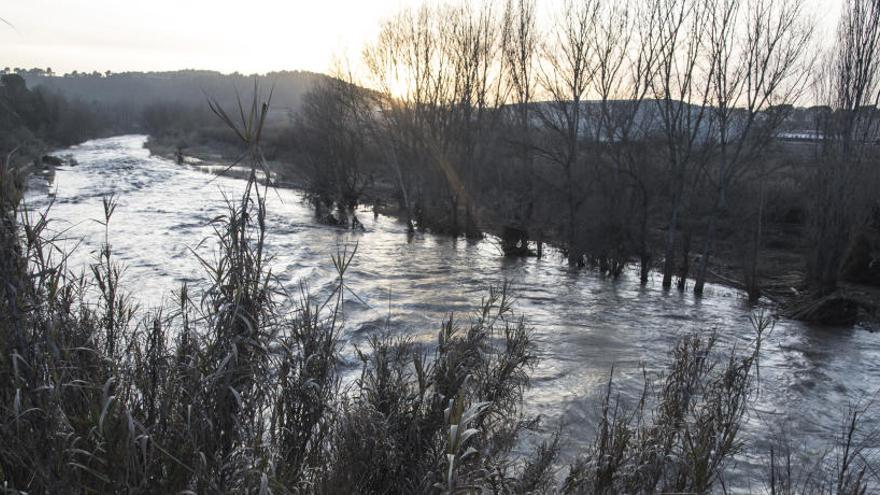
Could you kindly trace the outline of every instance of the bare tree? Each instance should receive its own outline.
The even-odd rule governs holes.
[[[728,197],[733,182],[743,175],[775,138],[776,131],[787,116],[786,112],[769,110],[773,108],[788,108],[800,95],[807,79],[809,64],[804,55],[810,44],[812,28],[803,22],[802,2],[795,0],[720,0],[712,3],[707,38],[710,48],[710,60],[713,65],[710,91],[714,146],[713,160],[717,165],[717,172],[708,171],[708,176],[717,193],[714,207],[710,211],[702,255],[699,262],[694,289],[695,294],[702,295],[719,223],[728,215]]]
[[[307,171],[308,187],[319,213],[328,218],[336,219],[334,209],[338,211],[340,223],[358,225],[354,211],[369,181],[369,173],[366,169],[369,149],[366,129],[371,114],[366,91],[354,84],[350,73],[346,74],[340,71],[338,77],[324,80],[317,84],[306,94],[295,128],[295,139]]]
[[[451,229],[455,235],[459,229],[457,214],[460,205],[465,213],[464,231],[469,238],[481,235],[474,222],[474,202],[469,192],[475,189],[476,179],[495,141],[498,109],[505,96],[500,86],[503,82],[502,71],[498,64],[504,60],[496,54],[502,40],[500,24],[490,3],[477,8],[467,3],[447,9],[437,20],[446,38],[444,58],[449,61],[445,77],[449,82],[449,92],[443,105],[451,119],[447,131],[450,141],[448,154],[438,152],[437,165],[446,177],[450,187],[450,208],[452,215]]]
[[[528,240],[530,236],[535,237],[538,257],[543,255],[543,237],[539,227],[537,232],[528,232],[530,222],[534,220],[535,187],[533,178],[539,177],[535,172],[532,145],[532,104],[536,89],[535,65],[539,47],[539,35],[536,23],[536,0],[507,0],[502,21],[501,51],[503,58],[504,75],[510,104],[507,116],[511,119],[513,132],[508,144],[513,147],[516,160],[516,174],[530,179],[513,184],[503,184],[503,175],[499,174],[500,189],[509,191],[508,200],[504,205],[512,218],[505,219],[505,231],[502,235],[503,247],[506,254],[522,254],[528,252]],[[520,183],[525,190],[516,190]]]
[[[599,7],[598,0],[573,1],[567,0],[561,18],[556,21],[556,28],[551,41],[544,46],[540,79],[541,86],[550,98],[550,102],[542,106],[539,116],[550,137],[549,142],[537,144],[536,149],[542,156],[561,167],[564,183],[561,187],[567,209],[565,237],[569,264],[575,265],[583,262],[583,252],[578,238],[577,219],[578,211],[584,200],[583,195],[577,193],[576,186],[582,166],[581,141],[583,137],[583,104],[595,74],[593,59],[593,40],[596,35]]]
[[[370,82],[379,89],[375,101],[375,123],[372,132],[380,149],[385,152],[385,159],[393,170],[398,192],[398,198],[409,230],[414,231],[418,173],[414,168],[423,150],[421,127],[425,125],[426,115],[437,98],[437,81],[432,72],[432,67],[439,54],[435,33],[431,24],[431,9],[423,6],[417,10],[405,10],[383,23],[376,41],[365,48],[363,57],[369,72]]]
[[[600,270],[618,276],[623,270],[631,249],[638,255],[641,267],[641,282],[647,282],[651,261],[648,233],[648,218],[653,197],[644,146],[649,129],[652,124],[650,114],[644,111],[643,104],[649,88],[650,75],[654,69],[656,48],[652,43],[650,34],[658,19],[656,5],[624,2],[603,6],[597,35],[593,43],[596,68],[593,87],[599,103],[591,106],[590,127],[593,142],[599,143],[607,162],[601,162],[595,179],[604,193],[603,221],[606,225],[599,230],[602,246],[596,256]],[[636,224],[633,230],[627,227],[633,217]]]
[[[711,0],[656,0],[660,19],[652,32],[653,42],[657,47],[657,64],[650,82],[662,133],[668,170],[666,187],[669,198],[669,215],[666,231],[663,287],[668,289],[671,285],[675,266],[674,259],[677,231],[680,226],[689,201],[689,195],[700,178],[694,171],[708,132],[705,121],[710,97],[711,63],[706,72],[701,72],[701,62],[705,62],[706,46],[703,42],[708,25]],[[686,262],[680,277],[682,282],[687,276]],[[685,248],[685,261],[688,256]]]
[[[810,234],[815,248],[808,265],[808,283],[818,296],[827,295],[836,289],[841,265],[854,230],[864,221],[872,195],[871,184],[876,185],[876,169],[867,158],[876,153],[873,142],[877,139],[877,122],[876,108],[880,94],[878,83],[878,65],[880,58],[880,0],[845,0],[833,50],[817,77],[818,99],[826,101],[834,111],[823,117],[820,127],[824,138],[822,154],[814,180],[814,199],[810,219]]]
[[[462,230],[459,212],[465,212],[464,231],[469,236],[480,235],[475,220],[475,207],[471,192],[494,143],[496,110],[504,98],[498,49],[501,43],[499,19],[489,4],[477,7],[469,3],[457,5],[445,4],[434,7],[424,5],[416,10],[406,10],[385,23],[377,40],[365,50],[365,58],[374,86],[379,86],[381,95],[377,104],[378,130],[396,176],[401,199],[411,225],[415,221],[424,226],[426,219],[420,217],[421,212],[430,209],[434,212],[432,228],[457,236]]]

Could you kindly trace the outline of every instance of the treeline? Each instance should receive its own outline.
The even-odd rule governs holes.
[[[72,145],[104,134],[119,128],[118,122],[112,113],[101,106],[67,98],[60,94],[41,88],[30,89],[20,74],[0,74],[0,151],[4,156],[16,150],[17,158],[30,159],[37,157],[48,147],[58,147]]]
[[[56,74],[49,69],[5,69],[11,73],[16,73],[24,77],[30,86],[42,86],[48,89],[60,92],[71,98],[111,104],[125,104],[138,112],[151,105],[160,102],[190,106],[203,105],[206,94],[226,105],[234,106],[236,89],[243,90],[253,86],[255,80],[263,87],[274,87],[273,97],[274,107],[294,110],[302,96],[314,82],[325,77],[319,74],[300,71],[287,71],[248,75],[237,73],[227,74],[205,70],[188,70],[153,72],[82,72],[74,71],[62,75]]]
[[[643,284],[654,267],[661,271],[663,287],[685,289],[689,279],[696,294],[701,294],[721,246],[742,265],[740,282],[754,301],[761,295],[761,257],[769,227],[794,222],[798,240],[813,246],[803,259],[806,287],[818,297],[833,293],[855,235],[866,228],[877,198],[876,135],[878,6],[873,0],[846,0],[835,40],[821,44],[802,2],[791,0],[660,0],[621,2],[591,0],[539,4],[532,0],[512,0],[502,3],[440,3],[404,10],[384,22],[377,37],[363,49],[364,76],[345,74],[317,85],[306,97],[292,138],[315,195],[343,210],[354,204],[375,175],[392,185],[400,213],[409,226],[476,238],[487,230],[500,235],[507,254],[540,253],[544,241],[560,246],[572,265],[589,265],[615,277],[634,259],[640,265]],[[817,105],[809,110],[794,107],[803,100]]]
[[[57,107],[57,115],[43,114],[65,128],[68,135],[52,144],[70,144],[87,139],[105,135],[137,132],[150,134],[159,145],[172,149],[194,147],[200,145],[232,149],[236,145],[207,107],[205,99],[210,98],[225,106],[235,107],[238,92],[256,84],[273,89],[273,110],[269,118],[270,128],[287,126],[292,120],[291,116],[299,107],[303,94],[325,76],[308,72],[292,71],[274,72],[263,75],[225,74],[214,71],[188,70],[161,72],[84,72],[74,71],[61,75],[51,69],[6,67],[0,74],[24,83],[42,98],[50,101],[48,108]]]

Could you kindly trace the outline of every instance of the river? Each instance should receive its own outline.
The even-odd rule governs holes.
[[[314,293],[326,292],[336,281],[330,257],[342,246],[358,245],[358,252],[346,282],[359,297],[348,296],[345,307],[345,352],[350,373],[356,369],[351,345],[362,343],[375,332],[389,331],[433,343],[441,321],[450,311],[466,317],[490,286],[512,281],[516,309],[533,329],[539,361],[524,401],[528,413],[543,415],[545,432],[562,420],[566,425],[564,462],[589,440],[597,412],[597,399],[613,365],[616,380],[630,392],[640,387],[642,363],[652,371],[667,363],[669,346],[684,332],[716,328],[724,342],[746,344],[755,335],[748,321],[750,310],[737,290],[709,285],[702,300],[677,291],[663,292],[658,276],[642,287],[635,272],[628,272],[615,282],[587,272],[569,270],[561,256],[551,254],[543,259],[506,259],[492,240],[470,242],[421,233],[408,240],[405,227],[392,218],[363,211],[359,216],[366,230],[358,233],[318,224],[299,191],[281,189],[269,194],[267,251],[273,256],[273,271],[294,294],[302,281]],[[210,220],[224,211],[224,193],[234,199],[245,183],[235,178],[217,177],[151,155],[143,146],[146,137],[134,135],[95,140],[58,152],[73,155],[79,165],[58,167],[52,179],[33,178],[26,201],[33,211],[51,207],[52,230],[62,232],[68,246],[79,244],[69,263],[78,270],[94,261],[103,238],[102,197],[116,192],[120,201],[110,226],[110,240],[115,255],[126,267],[124,286],[144,308],[157,306],[185,281],[200,281],[202,270],[191,250],[210,255],[210,243],[199,243],[211,235]],[[767,453],[771,437],[784,426],[795,444],[815,448],[838,435],[849,403],[870,401],[880,386],[880,335],[861,328],[822,328],[780,318],[765,344],[761,357],[759,391],[749,411],[743,435],[750,453]],[[736,485],[760,489],[761,457],[740,456]]]

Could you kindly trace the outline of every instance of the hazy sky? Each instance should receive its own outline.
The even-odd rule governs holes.
[[[357,56],[364,41],[376,33],[380,20],[406,5],[416,4],[417,0],[368,1],[346,0],[12,0],[0,2],[0,17],[15,25],[15,30],[0,23],[0,66],[50,67],[57,72],[81,71],[166,70],[193,68],[248,73],[287,69],[327,71],[334,55],[347,52]]]
[[[327,72],[335,55],[347,55],[357,60],[364,41],[373,38],[381,20],[404,6],[418,4],[420,0],[79,0],[8,0],[0,3],[0,16],[14,25],[15,30],[0,23],[0,66],[49,67],[60,73],[72,71],[172,70],[190,68],[249,73],[288,69],[297,69]],[[833,24],[841,0],[815,0],[819,24]]]

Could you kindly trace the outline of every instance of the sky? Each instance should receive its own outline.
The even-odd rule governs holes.
[[[57,73],[78,71],[173,70],[188,68],[218,70],[224,72],[261,73],[277,70],[306,70],[325,73],[332,68],[334,58],[357,58],[365,41],[374,37],[382,20],[407,5],[415,5],[418,0],[365,1],[347,0],[9,0],[0,2],[0,17],[12,24],[14,29],[0,23],[0,66],[52,68]]]
[[[0,67],[50,67],[57,73],[78,71],[174,70],[187,68],[217,70],[222,72],[261,73],[278,70],[305,70],[329,73],[337,60],[358,60],[364,43],[374,38],[382,21],[404,7],[419,4],[420,0],[57,0],[4,0],[0,5],[0,17],[12,24],[14,29],[0,23]],[[826,28],[836,20],[840,0],[811,0],[815,2],[818,23]]]

